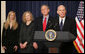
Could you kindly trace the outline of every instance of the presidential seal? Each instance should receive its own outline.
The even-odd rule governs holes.
[[[56,31],[52,30],[54,29],[50,29],[46,31],[45,36],[46,40],[50,41],[54,41],[56,38]]]

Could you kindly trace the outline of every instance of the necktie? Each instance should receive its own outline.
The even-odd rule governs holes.
[[[46,16],[43,23],[43,31],[47,30],[46,29]]]
[[[63,20],[62,18],[60,25],[60,29],[62,32],[63,24]]]

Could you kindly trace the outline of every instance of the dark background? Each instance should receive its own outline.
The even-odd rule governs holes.
[[[66,6],[67,12],[67,16],[71,18],[75,18],[78,8],[79,4],[80,1],[6,1],[6,17],[9,11],[11,11],[11,10],[16,12],[17,20],[19,24],[22,22],[22,14],[26,11],[28,10],[31,11],[35,19],[37,19],[35,18],[42,15],[41,12],[40,7],[41,9],[41,5],[46,4],[48,5],[50,9],[50,13],[49,14],[54,17],[57,16],[58,16],[56,12],[57,10],[58,5],[61,5],[62,4]]]

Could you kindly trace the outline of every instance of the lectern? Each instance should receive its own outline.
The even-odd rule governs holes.
[[[34,38],[35,41],[42,41],[50,49],[51,47],[52,49],[54,48],[56,49],[56,48],[59,48],[60,47],[60,45],[62,42],[69,42],[75,40],[76,37],[71,33],[70,32],[66,32],[66,31],[56,31],[56,39],[54,41],[48,41],[48,40],[46,40],[46,38],[45,38],[45,32],[42,31],[35,31]],[[50,53],[52,50],[51,51],[49,50],[49,52],[48,53]],[[53,48],[52,48],[53,47]]]

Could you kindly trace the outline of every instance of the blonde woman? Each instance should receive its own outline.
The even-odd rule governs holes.
[[[8,14],[6,22],[4,23],[2,37],[2,46],[5,51],[5,53],[13,53],[17,51],[18,47],[18,37],[19,39],[18,30],[18,23],[16,21],[16,15],[14,11],[10,11]]]
[[[32,43],[33,45],[33,39],[34,29],[34,25],[32,13],[29,11],[27,11],[23,13],[22,19],[23,23],[21,24],[20,35],[20,41],[19,39],[20,45],[20,49],[21,47],[20,53],[33,53],[33,48]]]

